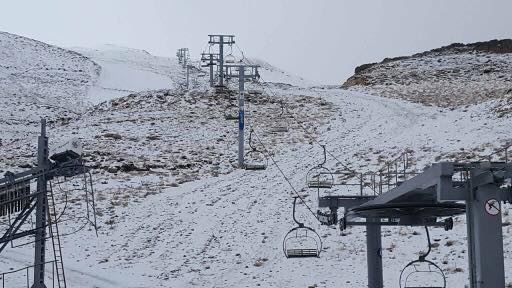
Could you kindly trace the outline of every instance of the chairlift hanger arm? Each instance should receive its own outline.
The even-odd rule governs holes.
[[[419,256],[419,260],[421,261],[425,260],[428,255],[430,254],[432,246],[431,243],[429,231],[428,226],[425,226],[426,236],[427,236],[428,248],[427,252],[424,254]]]
[[[296,203],[298,196],[296,196],[294,197],[293,206],[293,218],[294,222],[299,226],[297,227],[304,227],[304,224],[300,222],[296,219]]]
[[[425,226],[426,234],[428,242],[428,251],[418,257],[420,259],[412,261],[405,266],[402,270],[400,274],[399,281],[399,286],[405,288],[412,288],[416,287],[421,288],[446,288],[446,277],[443,272],[443,271],[438,265],[433,262],[425,259],[431,251],[431,244],[429,231],[427,226]],[[408,285],[410,281],[411,276],[419,273],[426,275],[431,276],[435,274],[439,278],[436,280],[442,280],[442,284],[432,284],[436,282],[430,277],[425,279],[426,284],[421,284],[423,285],[419,286],[415,282],[413,286]],[[428,269],[423,270],[419,270],[418,265],[427,265]],[[409,267],[414,267],[414,270],[411,272],[407,271]]]
[[[325,145],[321,145],[323,149],[323,161],[320,165],[319,163],[319,167],[321,167],[326,164],[326,147]]]

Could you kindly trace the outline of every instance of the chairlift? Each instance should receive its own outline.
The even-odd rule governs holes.
[[[236,58],[231,54],[227,55],[226,55],[224,59],[224,62],[227,64],[232,64],[236,62]]]
[[[244,159],[244,169],[247,170],[264,170],[267,168],[268,164],[268,160],[265,154],[257,149],[252,144],[252,136],[253,130],[251,129],[249,136],[249,145],[251,149],[252,150],[245,154]]]
[[[277,120],[277,124],[273,127],[271,128],[271,132],[274,133],[285,133],[289,131],[289,121],[285,118],[284,111],[284,106],[282,100],[281,102],[281,113],[278,115]]]
[[[234,57],[232,49],[232,45],[230,45],[230,49],[231,49],[230,53],[224,57],[224,62],[228,64],[232,64],[236,62],[236,58]]]
[[[322,242],[320,237],[318,233],[313,229],[304,225],[295,218],[296,203],[298,196],[295,196],[293,203],[293,220],[298,226],[290,230],[285,236],[283,242],[283,250],[286,258],[308,258],[319,257],[322,249]]]
[[[332,188],[334,184],[334,176],[332,172],[328,168],[324,167],[326,160],[326,150],[325,145],[322,145],[324,159],[322,163],[313,168],[309,170],[306,177],[306,181],[309,188],[328,189]]]
[[[225,120],[230,120],[230,121],[239,119],[239,110],[237,106],[231,103],[229,105],[228,104],[224,110],[224,116]]]
[[[428,243],[428,251],[424,254],[419,256],[419,259],[408,263],[403,269],[400,275],[399,282],[400,288],[446,288],[446,277],[440,267],[434,263],[426,259],[431,251],[431,242],[427,225],[425,227]]]

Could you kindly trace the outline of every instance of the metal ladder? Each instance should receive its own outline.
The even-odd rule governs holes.
[[[60,288],[66,288],[66,284],[62,254],[62,250],[59,233],[57,220],[57,216],[53,191],[53,189],[48,189],[50,190],[48,202],[49,226],[49,230],[51,237],[54,254],[55,262],[55,267],[57,287]]]

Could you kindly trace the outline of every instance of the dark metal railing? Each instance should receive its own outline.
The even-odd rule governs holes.
[[[26,267],[15,270],[10,271],[1,273],[0,276],[2,283],[2,288],[10,287],[14,287],[10,285],[6,286],[6,276],[12,274],[19,273],[25,270],[26,288],[30,288],[31,286],[29,274],[30,269],[35,267],[37,265],[32,265]],[[51,264],[52,270],[52,288],[55,288],[55,261],[49,261],[44,263],[45,265],[47,264]]]

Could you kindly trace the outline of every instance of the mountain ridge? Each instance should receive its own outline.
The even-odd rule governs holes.
[[[497,107],[507,91],[512,87],[512,40],[505,39],[465,44],[457,43],[408,56],[385,58],[382,62],[365,64],[356,67],[354,75],[347,79],[341,86],[347,89],[362,89],[381,96],[401,99],[419,103],[430,106],[449,107],[453,108],[482,103],[495,100]]]

